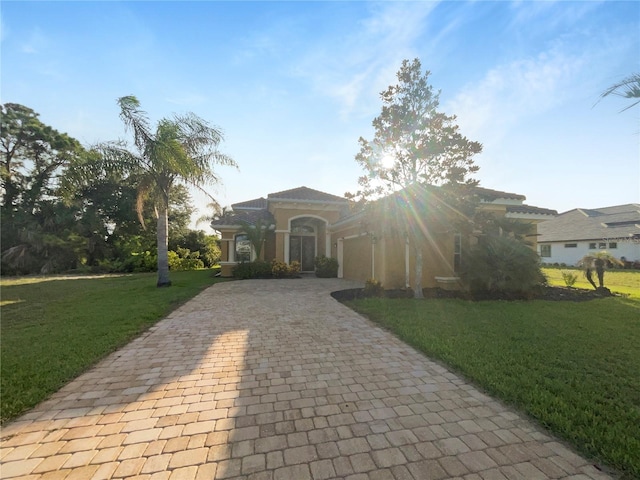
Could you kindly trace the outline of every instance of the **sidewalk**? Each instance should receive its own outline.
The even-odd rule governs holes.
[[[331,298],[328,292],[355,286],[342,280],[306,278],[293,280],[257,280],[222,283],[209,288],[141,336],[68,385],[31,412],[1,429],[0,478],[55,480],[129,478],[157,480],[242,478],[256,480],[294,480],[317,479],[386,480],[462,478],[466,480],[563,478],[581,480],[610,478],[533,424]]]

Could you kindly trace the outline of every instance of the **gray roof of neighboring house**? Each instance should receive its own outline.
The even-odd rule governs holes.
[[[538,242],[571,241],[585,240],[618,239],[640,237],[640,204],[635,203],[594,209],[575,209],[561,214],[553,219],[542,222],[538,225]]]

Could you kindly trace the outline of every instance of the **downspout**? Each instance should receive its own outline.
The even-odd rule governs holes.
[[[410,288],[410,248],[409,239],[408,235],[405,235],[405,288],[408,289]]]

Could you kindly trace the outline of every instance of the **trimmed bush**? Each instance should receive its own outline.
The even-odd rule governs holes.
[[[301,266],[299,262],[295,261],[291,262],[291,264],[286,264],[288,263],[278,261],[274,259],[271,264],[271,270],[273,277],[278,278],[291,278],[296,276],[300,271]]]
[[[233,277],[237,279],[268,278],[272,278],[272,265],[268,262],[260,260],[256,260],[251,262],[242,262],[236,265],[232,272]]]
[[[339,264],[336,258],[330,257],[326,257],[324,254],[315,258],[315,273],[317,277],[322,278],[333,278],[337,277]]]

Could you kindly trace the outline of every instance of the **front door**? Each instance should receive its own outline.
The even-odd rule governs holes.
[[[301,265],[301,271],[314,271],[314,262],[316,254],[316,245],[315,236],[308,236],[290,235],[290,255],[289,257],[290,261],[298,261]]]

